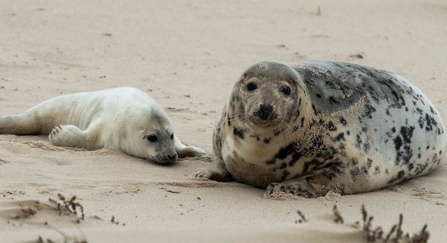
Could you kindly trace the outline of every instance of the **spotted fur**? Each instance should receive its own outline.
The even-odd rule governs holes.
[[[330,190],[344,194],[365,192],[390,186],[418,176],[425,175],[439,165],[445,154],[447,141],[443,122],[433,105],[419,89],[403,78],[391,72],[348,63],[325,61],[315,61],[299,63],[290,65],[267,61],[254,64],[247,69],[236,84],[216,126],[213,138],[214,150],[214,167],[196,171],[196,176],[221,181],[233,180],[266,189],[265,197],[281,192],[306,197],[315,197],[322,196]]]

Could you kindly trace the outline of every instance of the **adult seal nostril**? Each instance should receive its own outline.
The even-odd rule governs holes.
[[[265,120],[267,120],[273,117],[273,106],[271,105],[261,104],[259,110],[256,115],[262,119]]]

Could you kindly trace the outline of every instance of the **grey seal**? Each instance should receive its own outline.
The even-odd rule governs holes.
[[[393,185],[428,173],[438,166],[444,156],[447,142],[444,125],[439,114],[432,103],[418,88],[402,77],[391,72],[349,63],[330,61],[312,61],[290,64],[268,61],[263,61],[248,67],[234,86],[228,102],[224,108],[213,133],[213,150],[214,158],[213,167],[195,170],[194,176],[220,181],[234,180],[261,188],[266,188],[264,196],[269,197],[282,193],[312,198],[322,196],[331,191],[342,194],[351,194],[371,191]]]

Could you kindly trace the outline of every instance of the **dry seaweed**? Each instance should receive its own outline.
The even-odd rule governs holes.
[[[403,216],[401,213],[399,216],[398,224],[394,224],[386,235],[382,227],[373,228],[372,223],[374,217],[369,215],[364,205],[362,205],[361,210],[363,225],[362,231],[366,234],[366,242],[377,243],[427,243],[430,235],[427,229],[427,225],[423,226],[422,230],[414,234],[410,238],[410,233],[404,234],[402,229],[403,221]],[[335,217],[334,221],[338,224],[343,224],[344,220],[341,214],[336,205],[334,205],[333,209],[333,213]],[[301,219],[296,220],[295,223],[299,223],[308,222],[304,215],[301,211],[297,211],[297,212]],[[357,227],[360,223],[356,222]]]
[[[59,211],[59,215],[62,215],[62,210],[63,212],[62,204],[66,210],[71,213],[78,216],[78,208],[80,211],[80,219],[84,220],[85,216],[83,207],[80,203],[75,201],[76,200],[76,196],[72,196],[69,200],[64,196],[62,194],[58,194],[59,202],[53,199],[49,198],[49,201],[57,205],[57,210]]]
[[[388,234],[383,239],[383,234],[384,232],[382,228],[378,227],[373,230],[372,227],[372,223],[373,217],[371,216],[369,217],[364,205],[362,205],[362,210],[363,226],[364,224],[363,230],[366,234],[368,243],[369,242],[397,243],[427,243],[430,235],[427,229],[427,225],[424,225],[421,231],[415,234],[411,238],[409,233],[404,235],[402,230],[403,218],[402,214],[399,215],[399,220],[397,224],[393,225]]]
[[[335,223],[338,223],[343,224],[344,222],[343,218],[340,213],[336,205],[334,205],[333,210],[333,211],[335,218]]]
[[[301,223],[308,222],[308,220],[307,220],[302,212],[298,210],[297,213],[300,217],[300,219],[296,220],[295,223]]]

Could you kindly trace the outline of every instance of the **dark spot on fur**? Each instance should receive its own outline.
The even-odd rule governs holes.
[[[375,175],[379,175],[380,173],[380,167],[378,166],[376,166],[373,174]]]
[[[368,174],[368,169],[364,166],[361,167],[361,172],[365,174]]]
[[[402,169],[400,172],[399,170],[397,177],[391,179],[388,183],[389,184],[393,184],[397,182],[400,182],[404,177],[405,173]]]
[[[368,103],[369,104],[365,104],[365,116],[368,118],[372,119],[372,113],[376,112],[376,109]]]
[[[303,167],[303,171],[302,174],[304,174],[316,167],[317,167],[323,163],[322,161],[321,163],[321,161],[317,159],[314,159],[310,161],[304,163]]]
[[[312,150],[314,151],[318,150],[322,147],[324,143],[323,142],[323,137],[320,135],[317,135],[313,136],[311,140],[312,144],[313,145],[309,148],[308,148],[311,152]]]
[[[402,136],[405,143],[411,143],[411,141],[415,127],[412,126],[408,127],[403,127],[405,126],[401,127],[401,131],[400,132]]]
[[[260,139],[259,135],[250,135],[250,137],[256,139],[256,141],[260,141]]]
[[[402,140],[400,136],[397,136],[394,140],[395,147],[396,151],[400,150],[400,149],[402,145]]]
[[[356,148],[360,149],[362,144],[362,140],[359,134],[357,134],[356,137],[356,146],[355,144]]]
[[[233,130],[233,134],[241,139],[244,139],[245,134],[245,130],[243,129],[234,128]]]
[[[339,133],[335,138],[336,141],[340,141],[341,140],[346,141],[345,136],[344,138],[344,133],[342,132],[343,133]]]
[[[295,143],[290,143],[289,145],[280,149],[278,153],[274,156],[275,158],[283,160],[284,159],[291,154],[295,152]]]
[[[333,123],[332,121],[329,121],[327,125],[328,130],[331,131],[336,131],[337,129]]]
[[[276,164],[276,159],[272,159],[265,162],[267,165],[272,165]]]
[[[275,131],[274,136],[276,137],[280,135],[284,130],[277,130],[279,131]]]
[[[350,176],[351,174],[352,181],[356,181],[356,177],[359,175],[360,171],[361,170],[357,167],[356,167],[350,171]]]
[[[340,103],[332,96],[330,96],[329,99],[329,101],[331,105],[336,105]]]
[[[417,109],[416,107],[416,110],[419,115],[423,115],[423,110],[422,109],[418,107]]]
[[[419,116],[418,123],[421,129],[424,127],[424,122],[425,124],[424,119],[422,116],[420,118]]]
[[[281,181],[285,181],[286,180],[288,175],[290,175],[290,172],[286,170],[285,171],[284,169],[283,174],[281,178]]]
[[[298,160],[302,157],[302,154],[296,151],[294,151],[294,152],[291,159],[288,164],[290,165],[288,166],[294,166],[295,163],[299,161]]]
[[[437,126],[437,123],[435,119],[427,113],[425,117],[426,125],[426,131],[431,131],[433,130],[433,126]]]

